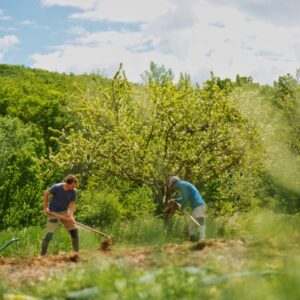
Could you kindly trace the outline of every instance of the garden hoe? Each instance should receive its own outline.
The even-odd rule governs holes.
[[[109,235],[95,229],[79,222],[75,221],[75,224],[86,229],[98,234],[107,238],[106,240],[102,241],[101,245],[101,249],[104,251],[109,250],[109,246],[112,245],[112,237]],[[62,219],[68,221],[70,221],[70,219],[66,217],[61,215],[54,212],[50,212],[50,214],[58,218],[58,219]]]

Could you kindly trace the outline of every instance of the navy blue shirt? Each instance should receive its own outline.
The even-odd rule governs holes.
[[[70,202],[72,201],[76,201],[77,196],[77,192],[76,189],[71,190],[67,191],[63,188],[64,183],[59,183],[54,185],[48,190],[52,195],[53,195],[51,200],[50,201],[49,206],[49,210],[55,212],[59,212],[68,210]]]

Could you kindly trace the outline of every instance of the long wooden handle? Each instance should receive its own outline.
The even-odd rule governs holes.
[[[184,210],[185,211],[183,211],[185,215],[186,215],[198,226],[200,226],[199,222],[191,215]],[[180,210],[181,208],[181,204],[177,203],[179,202],[174,201],[177,205]]]
[[[191,215],[188,213],[184,211],[185,214],[198,226],[200,226],[199,222]]]
[[[108,238],[111,239],[111,236],[95,229],[86,225],[76,221],[75,223],[79,226],[83,227],[84,228],[99,234]]]
[[[104,233],[93,228],[79,222],[75,221],[75,224],[79,226],[89,230],[106,237],[110,239],[111,239],[111,236]],[[48,212],[52,215],[60,219],[67,220],[65,221],[70,221],[70,219],[66,217],[61,215],[54,212]]]

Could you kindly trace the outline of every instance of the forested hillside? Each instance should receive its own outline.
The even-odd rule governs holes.
[[[152,63],[149,70],[144,72],[142,84],[133,84],[126,79],[126,70],[120,68],[111,80],[98,74],[77,75],[56,73],[20,66],[0,65],[0,229],[43,224],[42,197],[44,190],[70,173],[76,174],[80,180],[79,192],[78,216],[88,224],[106,226],[117,220],[133,220],[139,216],[160,214],[169,193],[166,186],[168,177],[175,174],[194,183],[199,189],[207,202],[210,215],[224,215],[265,207],[290,213],[299,211],[300,205],[299,165],[300,151],[300,85],[290,74],[283,75],[271,86],[264,86],[254,82],[252,78],[237,75],[235,80],[223,79],[212,74],[210,80],[198,84],[192,83],[188,74],[182,74],[176,82],[171,71]]]

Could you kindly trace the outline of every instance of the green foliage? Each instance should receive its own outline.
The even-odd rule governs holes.
[[[113,188],[109,187],[101,188],[101,192],[92,185],[93,187],[82,192],[80,196],[80,201],[78,213],[78,217],[87,223],[93,226],[109,226],[115,223],[119,224],[120,220],[124,221],[128,220],[132,220],[153,215],[154,214],[155,206],[152,199],[152,194],[151,190],[142,187],[133,189],[125,185],[118,188]]]
[[[124,191],[120,196],[120,202],[123,208],[123,217],[126,219],[135,219],[141,217],[153,216],[156,207],[153,201],[153,197],[152,192],[149,188],[145,187],[138,187],[130,190]]]
[[[163,225],[161,219],[147,216],[137,218],[133,221],[127,221],[119,222],[113,226],[112,231],[113,236],[117,243],[128,245],[149,245],[162,244],[166,242],[166,240],[170,240],[170,236],[166,236]]]
[[[39,193],[41,189],[42,181],[40,177],[40,164],[38,156],[42,148],[38,135],[33,126],[23,124],[20,120],[7,117],[0,117],[0,165],[1,169],[0,176],[0,228],[4,228],[10,226],[27,226],[35,222],[39,223],[39,214],[41,207],[39,203],[40,199]]]
[[[105,190],[101,191],[93,190],[87,190],[81,194],[80,206],[77,214],[79,219],[83,221],[83,222],[92,226],[99,226],[101,227],[110,225],[119,220],[122,214],[122,207],[118,200],[118,195],[110,191]]]
[[[297,85],[297,81],[289,74],[285,75],[287,76],[280,76],[277,81],[274,82],[274,97],[273,101],[275,105],[282,109],[289,110],[293,109],[295,105],[295,100],[297,92],[298,87]]]
[[[22,226],[32,224],[38,224],[42,222],[41,212],[42,204],[42,196],[44,189],[56,180],[60,180],[65,174],[53,169],[47,158],[50,152],[58,152],[58,146],[54,138],[62,128],[78,127],[72,108],[77,101],[85,93],[85,89],[92,87],[97,90],[99,84],[107,84],[108,81],[97,75],[84,75],[80,76],[68,75],[17,66],[0,65],[0,113],[1,117],[0,140],[1,155],[0,160],[1,164],[0,203],[0,229],[9,226]]]
[[[72,112],[74,104],[77,102],[78,97],[84,97],[85,90],[100,83],[105,85],[107,80],[103,79],[99,76],[92,75],[88,76],[83,75],[79,76],[69,75],[35,69],[31,69],[19,66],[2,65],[0,67],[0,115],[16,117],[20,119],[25,123],[34,123],[43,134],[43,140],[45,144],[47,153],[58,150],[57,145],[52,138],[54,132],[52,129],[57,130],[76,125],[76,120]]]
[[[150,70],[145,72],[142,76],[146,82],[153,82],[153,81],[157,84],[162,85],[166,82],[171,81],[174,79],[174,75],[171,69],[166,69],[166,67],[164,65],[160,66],[157,65],[153,62],[151,62],[150,65]]]
[[[11,239],[16,237],[20,239],[19,241],[15,242],[8,247],[2,252],[0,254],[2,256],[14,257],[23,256],[32,256],[40,254],[40,247],[42,239],[45,229],[37,226],[31,226],[33,227],[28,227],[21,229],[12,229],[12,228],[1,231],[0,240],[0,244],[1,246]]]
[[[77,110],[79,119],[83,129],[70,132],[62,132],[62,137],[60,141],[61,151],[51,159],[56,167],[62,170],[70,170],[88,178],[92,174],[100,178],[116,178],[120,180],[126,179],[134,183],[136,187],[146,185],[152,190],[156,203],[163,207],[163,199],[167,193],[166,183],[170,174],[177,174],[186,179],[194,182],[211,202],[217,202],[220,196],[227,200],[231,200],[232,194],[224,193],[225,186],[229,183],[227,174],[242,173],[246,180],[256,177],[256,172],[252,174],[249,165],[254,161],[259,164],[258,153],[251,152],[251,161],[247,151],[254,147],[252,142],[255,137],[255,131],[239,113],[228,99],[228,92],[219,88],[217,78],[213,78],[205,83],[203,89],[193,87],[188,77],[181,76],[179,84],[174,84],[169,76],[164,76],[164,80],[152,80],[156,75],[148,72],[148,80],[142,88],[136,89],[127,80],[124,72],[120,69],[116,74],[110,87],[103,89],[97,98],[92,97],[85,100],[84,106]],[[160,69],[159,74],[165,74],[166,70]],[[247,172],[242,171],[245,164]],[[144,98],[139,98],[141,92]],[[245,199],[244,206],[248,205]]]
[[[240,76],[239,74],[237,75],[236,76],[236,82],[237,86],[241,86],[253,83],[253,79],[250,75],[250,77]]]
[[[165,225],[168,238],[175,242],[182,242],[187,240],[189,236],[188,230],[188,226],[189,220],[185,216],[178,214],[180,213],[175,213],[171,220],[167,221]]]
[[[210,224],[215,223],[216,229],[224,228],[224,233],[219,232],[221,239],[208,240],[205,250],[192,250],[189,243],[181,244],[169,244],[169,240],[165,240],[162,223],[154,218],[142,219],[132,222],[130,230],[124,229],[129,223],[119,226],[119,235],[115,230],[114,251],[106,255],[95,251],[91,257],[85,250],[81,255],[85,259],[75,266],[55,272],[50,276],[31,283],[12,283],[8,281],[3,284],[1,292],[26,294],[45,299],[65,299],[71,292],[84,291],[89,288],[95,288],[99,291],[98,298],[109,299],[210,299],[276,299],[280,300],[289,299],[298,299],[300,294],[298,283],[300,278],[299,267],[299,216],[272,213],[268,211],[257,211],[249,213],[237,214],[230,218],[223,217],[211,219]],[[37,245],[36,239],[40,239],[42,231],[36,227],[16,232],[9,231],[1,232],[0,241],[16,236],[21,236],[20,244],[15,244],[17,251],[11,250],[16,256],[27,255],[33,249],[33,245]],[[57,253],[59,247],[67,251],[70,243],[65,230],[57,232],[56,249],[51,247],[51,253]],[[83,238],[92,233],[81,231],[79,235]],[[124,248],[127,243],[134,244],[135,248]],[[38,257],[36,261],[42,261]]]
[[[257,209],[250,212],[244,213],[237,213],[233,215],[223,216],[216,219],[214,221],[210,220],[209,223],[213,229],[210,236],[230,238],[237,238],[242,237],[248,239],[260,241],[271,239],[277,239],[273,242],[280,244],[284,240],[283,246],[286,240],[293,237],[286,234],[289,232],[293,232],[295,239],[297,235],[295,230],[299,224],[299,215],[290,215],[279,213],[275,213],[269,210],[263,209]]]
[[[1,117],[0,142],[1,181],[0,186],[0,227],[21,226],[43,222],[41,211],[43,190],[69,173],[79,175],[83,199],[78,206],[80,214],[87,210],[96,220],[82,214],[83,219],[98,226],[113,224],[116,219],[129,220],[161,212],[170,193],[166,185],[168,177],[175,174],[195,184],[209,205],[211,213],[217,215],[228,215],[262,206],[294,212],[300,209],[298,185],[300,145],[300,88],[298,82],[289,74],[279,77],[273,86],[264,86],[254,83],[252,78],[237,75],[235,80],[217,78],[214,74],[202,85],[193,85],[188,74],[182,74],[176,83],[171,69],[152,63],[143,76],[144,84],[133,84],[128,81],[121,65],[113,79],[104,78],[98,74],[83,75],[63,74],[18,66],[0,65],[0,113]],[[91,193],[96,194],[97,200],[93,203]],[[100,187],[93,183],[101,180]]]
[[[281,77],[277,84],[275,82],[275,88],[258,86],[255,89],[249,85],[247,88],[237,89],[233,92],[232,97],[242,115],[247,118],[252,127],[254,127],[259,134],[253,142],[253,146],[257,147],[255,151],[261,154],[262,168],[259,168],[255,159],[250,161],[249,167],[257,174],[256,179],[259,185],[252,191],[255,191],[255,196],[260,198],[262,205],[268,204],[270,197],[276,202],[279,209],[286,209],[291,212],[299,209],[299,199],[300,191],[298,181],[298,175],[300,170],[298,149],[299,137],[298,132],[300,112],[299,107],[299,86],[295,86],[295,81],[289,75]],[[283,95],[287,91],[291,92],[287,92],[290,101],[281,101],[278,95]],[[278,105],[279,101],[282,105]],[[251,152],[246,152],[251,155]]]

